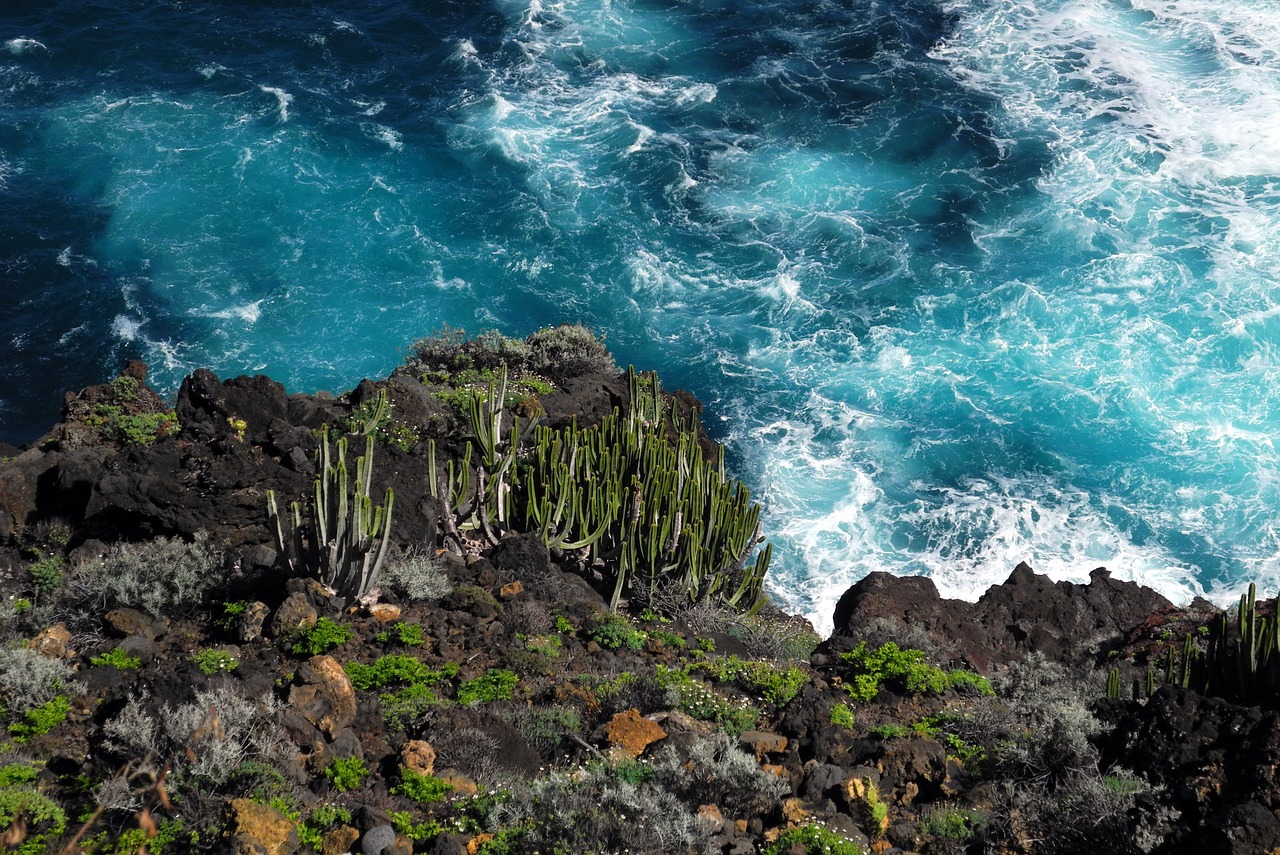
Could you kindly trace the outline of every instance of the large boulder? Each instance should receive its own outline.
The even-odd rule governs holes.
[[[1113,579],[1103,567],[1092,571],[1088,585],[1053,581],[1021,563],[1003,584],[991,587],[976,603],[941,598],[932,580],[926,577],[897,577],[880,572],[870,574],[846,591],[834,609],[835,629],[829,647],[840,651],[863,636],[863,629],[877,622],[895,623],[926,632],[962,660],[984,673],[1035,650],[1057,661],[1079,665],[1100,659],[1109,643],[1121,639],[1154,612],[1173,608],[1169,601],[1150,588]]]

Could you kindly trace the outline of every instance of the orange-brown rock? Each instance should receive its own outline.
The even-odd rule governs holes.
[[[502,586],[499,591],[499,597],[504,600],[508,600],[513,598],[525,590],[521,581],[517,580]]]
[[[666,731],[656,723],[641,716],[635,708],[616,714],[605,726],[605,735],[610,744],[619,748],[632,758],[640,757],[649,745],[668,736]]]
[[[289,697],[289,705],[322,731],[331,737],[338,731],[354,723],[356,712],[356,698],[350,681],[340,664],[328,655],[316,655],[298,669],[297,678],[301,684],[292,687]]]
[[[232,842],[232,851],[239,852],[265,851],[266,855],[292,855],[299,847],[296,824],[270,805],[259,804],[248,799],[233,799],[228,808],[230,815],[227,826]]]
[[[342,855],[351,851],[353,846],[360,836],[360,831],[350,826],[343,825],[324,834],[322,840],[321,855]]]
[[[786,737],[773,733],[757,731],[744,731],[739,738],[739,745],[745,751],[754,755],[758,763],[767,754],[771,754],[783,752],[787,745]]]
[[[433,775],[435,770],[436,752],[433,746],[427,741],[414,739],[407,742],[401,752],[401,762],[407,768],[420,775]]]
[[[467,844],[466,848],[469,855],[476,855],[484,845],[488,843],[494,839],[494,835],[490,833],[483,833],[471,839]]]
[[[46,657],[53,659],[59,659],[67,655],[68,648],[72,635],[63,624],[55,624],[41,632],[26,645]]]
[[[398,620],[401,615],[402,611],[400,607],[396,605],[385,603],[374,603],[368,607],[369,614],[380,624],[388,624]]]

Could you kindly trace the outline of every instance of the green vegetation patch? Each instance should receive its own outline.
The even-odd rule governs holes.
[[[363,759],[356,757],[348,757],[346,758],[336,758],[329,767],[325,769],[325,774],[333,788],[341,792],[345,792],[358,788],[364,781],[370,773]]]
[[[26,711],[21,720],[10,725],[8,731],[15,741],[24,742],[31,737],[47,733],[66,719],[71,710],[70,700],[64,695],[59,695],[46,703]]]
[[[89,663],[93,666],[108,666],[123,670],[138,669],[141,665],[141,659],[137,657],[131,657],[121,649],[117,647],[107,652],[91,658]]]
[[[400,770],[400,783],[390,789],[392,793],[402,795],[419,804],[426,804],[441,801],[450,792],[454,789],[453,785],[442,779],[429,775],[420,774],[407,767],[402,766]]]
[[[294,654],[320,655],[350,640],[354,635],[353,630],[326,617],[322,617],[310,628],[299,632],[291,648]]]
[[[818,824],[808,824],[788,830],[773,843],[763,850],[763,855],[782,855],[793,852],[796,845],[802,846],[806,855],[865,855],[867,850]]]
[[[945,671],[927,663],[923,651],[912,649],[900,649],[896,643],[888,642],[873,650],[863,640],[851,651],[841,654],[839,658],[846,667],[844,688],[856,701],[869,702],[875,698],[882,687],[911,694],[939,694],[949,689],[955,689],[965,694],[990,695],[995,694],[987,680],[979,675],[960,669]]]
[[[239,666],[239,660],[233,655],[227,651],[214,648],[204,648],[193,653],[191,659],[204,674],[211,675],[222,672],[232,671]]]
[[[502,700],[509,700],[519,679],[514,672],[504,669],[489,669],[485,674],[462,683],[458,688],[456,699],[459,704],[468,705],[478,703],[486,703]]]
[[[779,709],[791,701],[808,680],[808,675],[803,669],[793,666],[781,666],[765,661],[742,660],[735,655],[723,658],[709,659],[693,667],[708,673],[718,681],[732,683],[748,693],[755,694],[775,709]]]
[[[674,669],[658,664],[656,671],[656,677],[660,686],[675,695],[677,708],[696,719],[712,722],[731,735],[740,735],[743,731],[755,729],[759,721],[760,712],[744,699],[732,699],[692,677],[687,669]]]

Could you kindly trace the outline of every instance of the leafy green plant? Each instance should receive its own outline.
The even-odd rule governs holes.
[[[324,771],[333,789],[343,792],[355,789],[361,785],[370,773],[363,759],[358,757],[348,757],[344,758],[335,758],[329,767]]]
[[[397,622],[388,629],[378,633],[376,637],[381,644],[388,644],[394,642],[411,647],[420,647],[426,642],[423,627],[419,624],[415,623]]]
[[[351,629],[326,617],[320,617],[314,625],[308,629],[300,631],[291,648],[294,654],[320,655],[350,640],[355,635]]]
[[[695,718],[716,723],[722,729],[733,736],[757,727],[760,712],[746,701],[732,699],[696,680],[684,669],[673,669],[659,664],[656,669],[657,682],[672,696],[678,709]]]
[[[390,789],[392,793],[402,795],[419,804],[426,804],[440,801],[450,792],[454,789],[453,785],[442,779],[429,775],[420,774],[407,767],[402,766],[400,770],[400,783]]]
[[[895,724],[885,724],[868,728],[868,734],[877,738],[883,739],[904,738],[910,735],[911,731],[906,726]]]
[[[519,679],[515,673],[504,669],[489,669],[485,674],[462,683],[458,688],[456,699],[459,704],[468,705],[479,703],[487,703],[500,700],[509,700]]]
[[[390,654],[379,658],[370,666],[352,661],[343,666],[354,688],[358,690],[379,689],[398,684],[417,685],[434,685],[455,677],[458,671],[457,663],[449,662],[439,669],[433,669],[413,656],[401,654]]]
[[[832,707],[829,713],[829,720],[831,724],[840,727],[851,729],[855,727],[856,722],[854,713],[848,706],[842,703],[836,703]]]
[[[240,665],[238,659],[227,651],[214,648],[204,648],[192,653],[191,658],[203,674],[210,675],[222,672],[232,671]]]
[[[31,565],[28,571],[31,577],[33,586],[37,594],[50,594],[56,591],[61,587],[63,579],[62,569],[66,560],[61,556],[50,556]]]
[[[46,842],[52,842],[65,831],[67,818],[65,812],[49,797],[30,786],[20,785],[11,787],[0,787],[0,828],[9,828],[21,823],[26,827],[26,837],[18,843],[17,852],[21,855],[39,855],[46,852]]]
[[[558,658],[561,654],[563,647],[563,642],[559,635],[543,635],[530,637],[522,639],[527,650],[549,658]]]
[[[987,823],[986,817],[982,812],[967,808],[943,806],[926,811],[919,824],[921,833],[930,837],[959,841],[967,841],[984,828]]]
[[[405,836],[418,843],[424,843],[434,839],[449,829],[442,823],[434,819],[428,819],[422,822],[415,822],[410,811],[390,811],[388,815],[396,832]]]
[[[761,699],[776,709],[786,705],[808,680],[808,675],[803,669],[793,666],[780,666],[768,662],[744,660],[734,656],[724,658],[708,659],[694,667],[711,674],[717,681],[733,683],[745,691],[759,695]]]
[[[25,742],[31,737],[47,733],[66,719],[71,710],[70,700],[64,695],[59,695],[51,700],[39,706],[27,710],[21,720],[10,725],[8,729],[11,736],[18,742]]]
[[[120,670],[127,670],[139,668],[141,664],[141,659],[137,657],[131,657],[122,649],[117,647],[106,653],[90,658],[90,664],[95,667],[102,666],[114,667]]]
[[[554,620],[554,630],[560,633],[570,635],[574,634],[575,630],[571,622],[565,617],[561,615],[557,615]]]
[[[612,612],[605,615],[601,621],[590,633],[589,638],[606,649],[615,650],[625,647],[636,651],[643,647],[645,639],[645,633],[637,629],[622,615]]]
[[[241,616],[245,613],[248,604],[243,601],[236,601],[234,602],[224,602],[222,608],[222,615],[214,619],[213,624],[223,631],[228,632],[232,630]]]
[[[965,693],[988,695],[993,694],[989,683],[979,675],[958,669],[949,672],[928,664],[922,651],[911,649],[901,649],[892,640],[873,650],[864,640],[851,651],[840,654],[839,659],[845,667],[845,689],[856,701],[867,702],[875,698],[883,685],[896,691],[917,694],[939,694],[950,688],[958,688]]]
[[[794,851],[796,845],[802,846],[806,855],[866,855],[865,849],[820,825],[810,823],[794,828],[785,832],[775,841],[763,850],[763,855],[783,855]]]

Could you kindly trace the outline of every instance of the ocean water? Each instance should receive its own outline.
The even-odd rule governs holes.
[[[30,441],[56,418],[62,390],[104,380],[128,356],[148,361],[154,385],[171,393],[190,369],[271,374],[295,391],[344,390],[397,364],[405,344],[444,325],[522,335],[547,324],[581,321],[603,332],[620,361],[652,369],[705,400],[736,471],[762,501],[775,554],[772,594],[829,629],[831,605],[849,584],[872,570],[931,575],[945,595],[973,598],[1024,560],[1057,578],[1083,579],[1097,565],[1183,600],[1201,592],[1225,603],[1252,579],[1272,595],[1280,578],[1280,282],[1280,8],[1274,0],[498,0],[486,2],[8,1],[0,19],[0,438]]]

